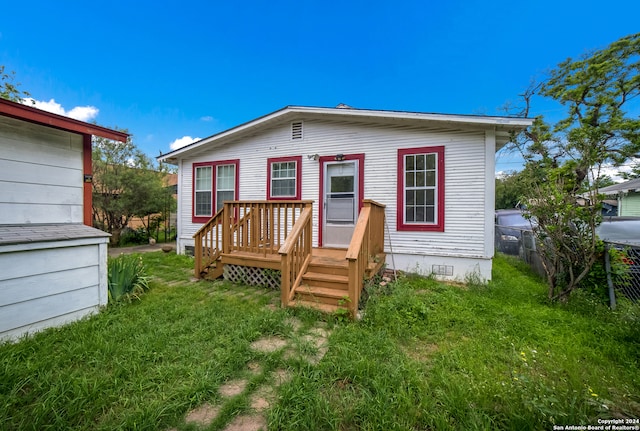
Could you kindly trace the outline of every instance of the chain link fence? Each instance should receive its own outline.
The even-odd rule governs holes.
[[[640,244],[630,243],[605,242],[605,247],[619,250],[622,263],[613,264],[604,262],[604,266],[613,289],[614,296],[610,298],[613,306],[617,295],[622,295],[635,302],[640,302]],[[508,227],[505,235],[505,227],[496,225],[495,251],[517,256],[531,267],[534,272],[542,277],[546,277],[544,266],[533,231],[519,227]],[[605,253],[603,258],[609,255]]]

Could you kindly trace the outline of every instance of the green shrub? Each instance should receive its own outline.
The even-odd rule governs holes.
[[[123,299],[130,300],[139,297],[144,291],[148,290],[148,278],[146,275],[145,268],[140,257],[135,255],[122,255],[108,260],[108,292],[109,302],[114,302]]]
[[[585,278],[581,281],[580,286],[594,293],[604,300],[608,300],[608,287],[605,262],[605,245],[603,241],[598,241],[597,248],[598,257],[596,261]],[[618,280],[618,283],[623,282],[628,278],[628,271],[629,267],[627,257],[624,251],[611,247],[609,250],[609,254],[611,270],[611,276],[614,283]]]

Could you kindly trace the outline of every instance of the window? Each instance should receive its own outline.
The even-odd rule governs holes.
[[[273,158],[267,160],[268,177],[267,186],[267,199],[300,199],[301,193],[301,155],[295,157]]]
[[[234,200],[235,196],[235,164],[227,164],[225,165],[220,165],[216,166],[216,212],[222,208],[224,201]]]
[[[195,180],[194,191],[194,217],[211,217],[212,199],[212,166],[199,166],[194,168],[194,176]]]
[[[239,160],[229,160],[225,161],[194,163],[193,168],[193,211],[192,222],[197,223],[206,223],[223,205],[224,201],[238,199],[238,170]]]
[[[398,198],[397,229],[408,231],[444,231],[444,146],[398,150]]]

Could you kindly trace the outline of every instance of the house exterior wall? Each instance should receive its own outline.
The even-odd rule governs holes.
[[[0,246],[0,326],[0,339],[16,339],[24,335],[52,326],[57,326],[78,319],[94,312],[107,303],[107,283],[106,266],[108,237],[98,238]]]
[[[619,198],[619,216],[640,216],[640,192],[628,192]]]
[[[385,234],[385,246],[388,266],[398,269],[430,273],[435,269],[445,278],[462,279],[472,271],[489,280],[491,276],[491,259],[493,255],[493,163],[495,151],[495,139],[491,133],[480,130],[469,130],[427,127],[405,124],[383,124],[301,118],[304,139],[291,141],[291,122],[262,130],[259,134],[226,144],[193,157],[179,161],[179,217],[178,248],[183,253],[185,246],[193,246],[192,236],[202,225],[192,223],[192,163],[233,159],[239,159],[239,196],[240,200],[267,199],[267,158],[302,156],[302,200],[314,200],[313,236],[314,246],[318,246],[319,219],[318,215],[320,163],[307,157],[311,155],[327,156],[364,153],[364,197],[385,204],[388,230]],[[445,232],[396,231],[397,188],[398,176],[397,165],[398,149],[426,147],[445,146]]]
[[[47,223],[83,223],[83,146],[82,135],[67,132],[22,121],[0,115],[0,224]]]

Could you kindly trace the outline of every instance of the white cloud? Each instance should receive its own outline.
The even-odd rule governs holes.
[[[99,112],[99,109],[93,106],[81,106],[75,107],[68,111],[63,108],[61,104],[57,103],[53,98],[48,101],[40,101],[29,98],[23,99],[23,103],[43,110],[49,112],[69,117],[78,120],[87,122],[96,118]]]
[[[175,140],[171,143],[170,144],[170,149],[172,150],[176,150],[192,143],[202,139],[198,137],[194,138],[190,136],[182,136],[184,137]]]
[[[200,118],[201,121],[210,122],[214,120],[215,119],[211,116],[204,116]]]
[[[610,164],[606,164],[601,167],[600,175],[607,175],[611,177],[615,182],[621,182],[625,181],[620,174],[622,172],[631,172],[632,167],[640,163],[640,159],[635,159],[633,158],[626,161],[626,163],[619,167],[614,167]]]

